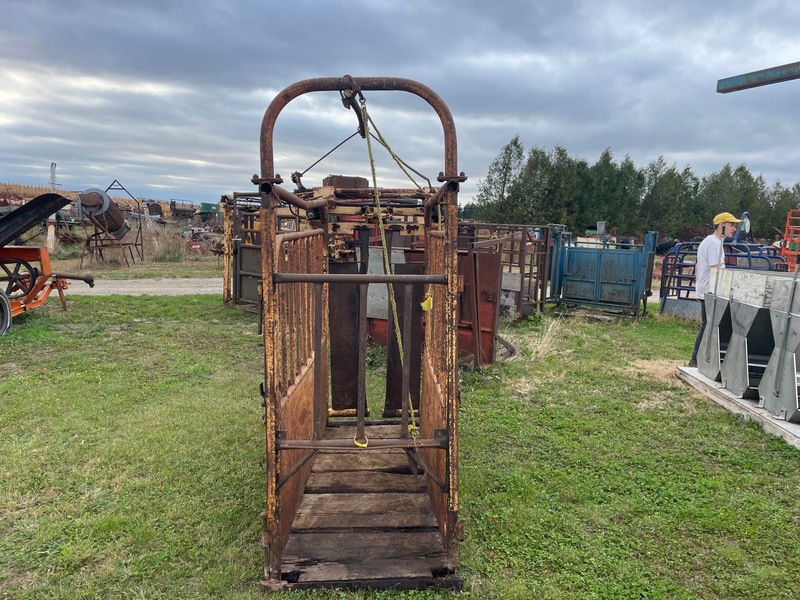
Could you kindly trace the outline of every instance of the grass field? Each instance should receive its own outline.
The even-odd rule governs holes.
[[[521,348],[520,359],[461,376],[461,515],[467,534],[461,550],[465,592],[380,593],[326,591],[284,594],[290,598],[796,598],[800,568],[800,452],[685,388],[673,377],[674,367],[689,356],[695,325],[651,316],[641,322],[594,323],[578,318],[559,320],[551,315],[509,327],[502,333]],[[0,344],[0,598],[262,598],[257,586],[262,564],[259,513],[264,506],[263,429],[258,388],[263,366],[256,316],[224,307],[217,296],[74,298],[65,313],[55,301],[21,318]]]

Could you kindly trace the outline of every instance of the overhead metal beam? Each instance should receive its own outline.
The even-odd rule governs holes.
[[[718,80],[717,85],[717,93],[728,93],[796,79],[800,79],[800,62],[796,62],[788,64],[743,74],[729,77]]]

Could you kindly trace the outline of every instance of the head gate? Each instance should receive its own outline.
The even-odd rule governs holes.
[[[310,478],[334,460],[337,481],[343,479],[341,464],[356,464],[365,454],[402,458],[410,473],[417,473],[435,534],[437,547],[420,550],[433,561],[415,576],[406,564],[403,573],[421,585],[447,585],[458,580],[454,575],[462,531],[458,518],[457,336],[460,278],[458,274],[457,195],[464,173],[457,174],[457,147],[455,126],[449,109],[436,93],[418,82],[401,78],[357,77],[306,79],[283,89],[269,105],[262,120],[260,144],[261,174],[253,177],[261,199],[260,214],[265,371],[263,387],[267,477],[262,542],[265,558],[263,587],[270,589],[324,585],[324,577],[308,566],[323,564],[327,558],[306,555],[312,550],[292,537],[305,521],[303,504]],[[444,134],[444,168],[437,178],[442,185],[421,195],[411,209],[401,204],[382,208],[379,189],[363,188],[357,191],[375,195],[376,207],[359,204],[362,214],[375,214],[384,239],[383,254],[388,257],[381,214],[418,216],[423,225],[412,225],[417,234],[424,233],[424,260],[420,269],[394,273],[388,266],[381,274],[368,274],[369,229],[351,230],[350,246],[360,246],[360,260],[345,264],[333,262],[330,249],[342,230],[334,221],[347,211],[353,216],[352,188],[313,196],[300,185],[294,193],[279,186],[283,181],[274,169],[273,136],[277,116],[290,101],[308,92],[339,91],[345,107],[357,109],[360,133],[366,138],[368,125],[357,107],[364,91],[407,91],[425,100],[440,117]],[[403,381],[386,384],[400,388],[400,400],[389,421],[367,421],[366,359],[367,333],[367,290],[370,283],[387,285],[395,316],[394,323]],[[345,574],[333,584],[381,586],[380,581],[398,583],[389,566],[403,562],[403,558],[374,555],[368,563],[332,571]],[[364,516],[346,527],[358,547],[359,527],[370,525],[370,507],[367,500],[377,494],[359,494],[350,487],[344,505],[363,504]],[[306,213],[295,231],[279,231],[279,210],[288,205]],[[338,548],[337,560],[347,562],[347,537],[315,543],[315,552],[327,544]],[[354,384],[352,401],[338,397],[341,372]],[[340,340],[357,337],[351,361],[339,355]],[[338,316],[343,306],[352,310],[353,318],[345,329]],[[397,522],[397,515],[383,515],[395,523],[398,537],[411,523]],[[338,529],[335,523],[327,522],[322,526],[327,534]],[[401,542],[378,544],[389,550]],[[420,289],[425,288],[425,301],[420,304]],[[335,498],[327,500],[329,507],[338,505]],[[345,416],[356,421],[341,422]]]

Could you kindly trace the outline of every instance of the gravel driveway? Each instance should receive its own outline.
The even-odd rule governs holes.
[[[217,294],[222,295],[223,283],[222,278],[156,278],[150,279],[113,280],[100,279],[95,281],[95,286],[92,288],[80,281],[70,281],[70,285],[66,292],[66,296],[77,295],[105,296],[112,295],[163,295],[167,296],[201,294]]]

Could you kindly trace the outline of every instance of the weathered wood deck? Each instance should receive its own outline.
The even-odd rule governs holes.
[[[339,588],[358,587],[410,589],[429,587],[461,588],[463,581],[448,570],[446,554],[427,492],[425,478],[422,473],[414,474],[405,451],[401,449],[370,450],[354,447],[351,451],[319,451],[283,556],[281,571],[290,588],[335,587]],[[368,439],[399,437],[399,425],[374,425],[366,427]],[[355,427],[339,426],[326,428],[325,438],[353,438]]]

